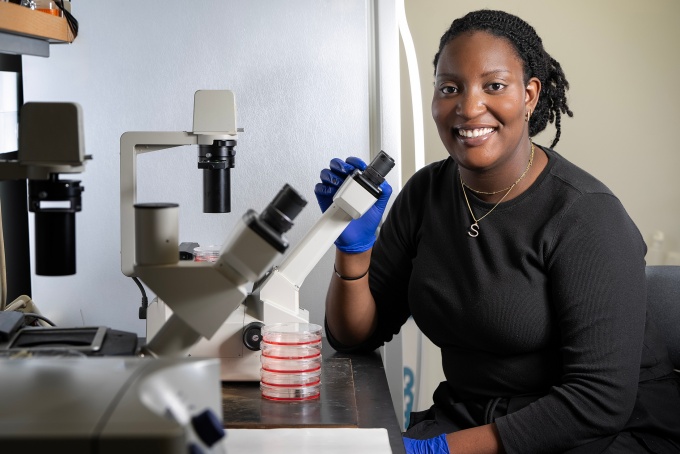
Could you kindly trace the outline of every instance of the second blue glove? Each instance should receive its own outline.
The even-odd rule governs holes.
[[[449,449],[445,433],[437,437],[423,440],[412,439],[404,437],[403,440],[406,451],[407,454],[449,454]]]

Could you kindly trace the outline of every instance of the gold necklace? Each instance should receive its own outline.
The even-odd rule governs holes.
[[[477,237],[479,234],[479,222],[490,214],[509,194],[514,187],[525,177],[533,163],[534,153],[534,145],[531,141],[531,155],[527,167],[520,177],[508,188],[494,192],[488,192],[476,191],[465,184],[459,170],[459,175],[462,189],[468,209],[474,222],[471,225],[467,233],[471,237]],[[465,189],[466,187],[471,190],[478,193],[491,195],[506,191],[507,191],[499,201],[484,215],[478,219],[475,217],[467,196]]]

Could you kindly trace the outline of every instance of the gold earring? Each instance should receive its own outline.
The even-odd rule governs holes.
[[[525,121],[528,122],[529,122],[531,114],[531,110],[530,109],[526,111],[525,116]]]

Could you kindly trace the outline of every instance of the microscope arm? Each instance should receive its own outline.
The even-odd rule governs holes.
[[[351,221],[360,217],[376,203],[376,198],[366,191],[353,179],[348,179],[347,183],[341,187],[331,206],[326,210],[301,241],[287,256],[278,268],[279,272],[286,277],[291,284],[300,287],[307,276]]]
[[[347,204],[336,201],[328,208],[301,241],[289,254],[280,266],[276,267],[261,287],[259,297],[262,302],[271,304],[292,314],[297,314],[299,310],[299,289],[307,276],[351,221],[359,217],[364,213],[375,203],[376,199],[356,184],[353,180],[348,178],[348,192],[357,197],[353,200],[351,214],[343,209]]]
[[[135,256],[134,205],[136,201],[136,158],[138,154],[187,145],[209,145],[216,141],[235,140],[238,132],[236,125],[236,108],[234,94],[228,90],[199,90],[194,94],[193,132],[127,132],[122,135],[120,141],[121,241],[121,266],[123,274],[134,277]]]
[[[281,264],[270,275],[260,288],[260,298],[262,302],[269,303],[295,315],[299,312],[299,289],[307,276],[351,221],[362,216],[374,205],[380,193],[378,187],[394,164],[394,160],[382,151],[363,174],[359,172],[347,178],[334,197],[333,202],[303,238],[289,253]],[[367,189],[366,176],[374,178],[371,190]],[[374,165],[380,170],[377,174],[373,169]]]
[[[120,138],[120,183],[121,197],[120,201],[121,217],[121,266],[123,274],[134,277],[135,228],[134,223],[134,205],[136,201],[136,156],[140,154],[185,145],[192,145],[197,144],[198,136],[188,132],[126,132]]]
[[[134,271],[135,232],[134,221],[134,205],[136,201],[136,158],[138,154],[173,148],[179,146],[211,143],[215,140],[222,140],[235,137],[229,134],[201,134],[186,132],[133,132],[125,132],[120,138],[120,162],[121,218],[121,270],[127,276],[135,276]]]

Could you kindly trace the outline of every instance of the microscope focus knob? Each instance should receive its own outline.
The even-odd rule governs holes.
[[[207,409],[201,413],[192,417],[191,422],[195,432],[198,436],[206,445],[210,447],[225,436],[225,432],[221,422],[211,409]]]
[[[258,351],[261,349],[260,346],[262,339],[262,328],[264,324],[260,322],[252,322],[244,327],[243,334],[243,342],[246,347],[250,350],[254,351]]]

